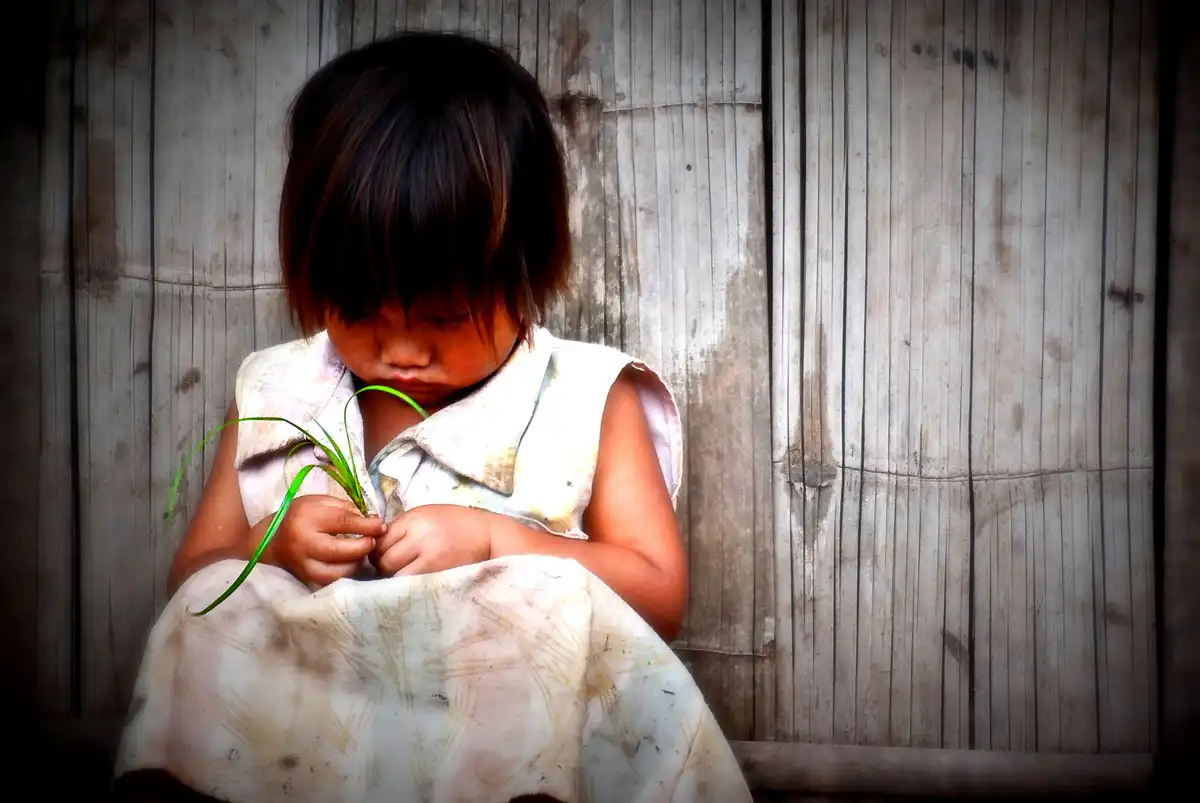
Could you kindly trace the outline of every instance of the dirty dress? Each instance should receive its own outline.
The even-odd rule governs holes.
[[[169,602],[149,636],[118,751],[115,776],[141,769],[163,769],[197,792],[234,803],[282,800],[301,802],[502,801],[524,794],[546,794],[565,803],[628,803],[657,801],[739,803],[751,798],[732,751],[690,675],[669,648],[623,600],[575,560],[520,555],[421,576],[366,579],[371,568],[314,592],[281,568],[261,564],[223,604],[203,617],[190,616],[221,593],[246,564],[224,560],[192,575]],[[361,417],[353,403],[345,426],[342,407],[353,392],[353,379],[324,334],[255,352],[239,367],[235,394],[240,416],[279,415],[302,425],[316,420],[350,449],[359,475],[370,477],[369,506],[387,519],[419,504],[458,503],[509,515],[564,538],[587,538],[581,528],[595,468],[601,417],[609,389],[623,369],[632,365],[665,480],[674,500],[681,480],[682,454],[679,416],[670,391],[651,369],[615,349],[556,338],[540,327],[481,388],[403,432],[364,466]],[[296,432],[283,423],[240,423],[236,463],[247,519],[255,523],[275,510],[298,467],[325,457],[309,448],[293,452]],[[345,496],[321,471],[313,471],[302,492]]]

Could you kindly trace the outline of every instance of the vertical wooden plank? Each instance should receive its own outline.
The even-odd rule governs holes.
[[[21,35],[0,58],[0,65],[9,77],[7,113],[0,125],[0,168],[10,185],[0,205],[0,252],[5,256],[0,271],[0,369],[9,380],[0,404],[0,413],[8,427],[6,444],[11,456],[0,477],[0,497],[10,530],[9,551],[0,575],[6,591],[0,606],[0,624],[10,644],[0,676],[7,693],[0,710],[18,728],[37,715],[41,645],[62,637],[60,616],[52,615],[46,623],[39,622],[39,474],[29,463],[41,451],[40,288],[42,231],[41,156],[45,147],[50,177],[67,153],[53,151],[70,115],[69,94],[47,82],[61,79],[64,71],[51,60],[61,60],[62,20],[56,19],[53,4],[35,10]],[[46,668],[53,678],[61,669],[52,664]],[[62,543],[49,545],[61,550]]]
[[[724,484],[732,490],[730,509],[733,520],[750,521],[749,531],[727,530],[725,548],[728,570],[721,580],[731,588],[753,586],[755,592],[737,597],[726,611],[726,643],[754,654],[754,659],[739,661],[731,667],[730,690],[740,695],[746,721],[740,730],[752,739],[775,730],[765,704],[773,699],[773,672],[768,662],[768,600],[772,599],[773,537],[769,528],[771,504],[769,480],[769,385],[763,381],[769,371],[768,276],[766,229],[767,201],[765,182],[766,158],[763,145],[763,4],[753,3],[746,7],[733,6],[732,34],[734,51],[732,79],[724,114],[733,121],[735,144],[737,227],[723,300],[728,321],[725,333],[730,371],[721,371],[718,389],[732,372],[748,392],[726,391],[727,404],[742,400],[731,434],[731,454],[743,456],[742,482]],[[687,284],[688,264],[680,265],[683,285]],[[689,352],[697,351],[694,343],[688,343]]]
[[[500,31],[500,42],[507,51],[515,57],[519,54],[520,32],[520,15],[521,5],[520,0],[492,0],[494,12],[493,16]],[[608,10],[601,8],[601,14]]]
[[[1147,539],[1143,509],[1149,502],[1149,472],[1150,444],[1145,411],[1151,409],[1152,305],[1154,252],[1153,235],[1145,230],[1154,218],[1154,86],[1141,75],[1153,66],[1143,55],[1143,48],[1154,49],[1154,35],[1143,32],[1143,23],[1154,23],[1138,6],[1116,3],[1113,9],[1107,125],[1102,351],[1101,445],[1103,512],[1104,633],[1106,649],[1102,669],[1106,694],[1101,700],[1101,750],[1149,750],[1151,713],[1149,648],[1152,642],[1151,609],[1148,604]]]
[[[1070,377],[1072,357],[1068,349],[1073,337],[1073,316],[1068,302],[1074,293],[1069,276],[1074,267],[1069,255],[1067,228],[1075,207],[1073,194],[1078,192],[1079,137],[1076,123],[1081,75],[1074,69],[1082,52],[1081,28],[1075,14],[1080,4],[1052,4],[1044,29],[1049,42],[1048,51],[1044,265],[1040,419],[1043,460],[1062,467],[1079,468],[1071,459],[1072,407],[1090,402],[1071,392]],[[1042,543],[1038,591],[1043,611],[1037,645],[1038,749],[1059,750],[1070,741],[1069,734],[1074,727],[1070,713],[1078,701],[1073,699],[1071,679],[1082,667],[1070,657],[1077,651],[1081,633],[1068,627],[1073,520],[1067,492],[1072,486],[1061,475],[1043,478]]]
[[[622,229],[622,215],[619,149],[618,141],[622,116],[615,113],[619,102],[627,99],[618,89],[617,46],[613,3],[588,3],[587,26],[592,33],[588,55],[599,63],[588,65],[600,75],[599,104],[602,112],[600,121],[601,159],[602,166],[601,189],[605,201],[602,207],[604,240],[603,299],[598,316],[602,318],[603,342],[618,348],[624,344],[624,267],[623,244],[628,232]],[[514,37],[515,27],[506,12],[503,17],[503,37]]]
[[[835,693],[835,728],[839,742],[859,743],[861,691],[859,656],[869,620],[862,615],[861,606],[865,588],[869,607],[871,576],[870,549],[864,552],[863,525],[863,436],[867,318],[867,303],[868,131],[868,63],[870,56],[867,25],[868,3],[862,0],[847,3],[844,10],[845,40],[843,108],[845,117],[844,292],[844,365],[842,479],[843,513],[839,543],[838,627],[836,660],[838,669]]]
[[[377,29],[376,0],[353,0],[348,3],[351,12],[348,20],[350,41],[351,47],[357,47],[375,40]]]
[[[1089,656],[1094,660],[1096,698],[1094,750],[1104,736],[1100,711],[1107,696],[1105,663],[1106,657],[1104,615],[1103,539],[1101,459],[1101,414],[1100,409],[1102,370],[1099,342],[1103,299],[1103,271],[1094,267],[1102,263],[1104,250],[1104,172],[1096,169],[1106,158],[1107,92],[1110,64],[1110,24],[1108,7],[1087,5],[1085,9],[1083,83],[1080,124],[1082,130],[1081,181],[1081,211],[1075,246],[1093,268],[1081,274],[1078,325],[1081,336],[1077,345],[1076,366],[1084,371],[1085,394],[1097,401],[1087,411],[1086,465],[1089,470],[1086,500],[1087,548],[1078,553],[1089,561],[1087,567],[1091,575],[1090,594],[1093,646]]]
[[[889,49],[891,86],[892,150],[889,161],[890,181],[889,216],[889,297],[888,364],[885,470],[896,478],[884,507],[888,530],[892,533],[891,557],[892,587],[892,635],[889,662],[891,669],[888,714],[888,742],[907,745],[910,737],[913,593],[910,559],[915,535],[909,513],[911,484],[907,479],[915,474],[909,440],[909,378],[911,374],[911,253],[913,172],[911,164],[916,143],[906,113],[912,98],[907,62],[911,54],[908,29],[908,16],[917,12],[909,2],[893,3]]]
[[[252,204],[253,226],[249,253],[244,256],[252,285],[259,287],[281,285],[277,238],[279,199],[286,165],[285,124],[290,103],[306,78],[323,63],[320,38],[314,37],[313,24],[319,24],[302,4],[278,4],[265,1],[253,3],[253,34],[244,38],[253,62],[243,67],[251,74],[247,86],[250,90],[250,102],[239,101],[231,112],[241,119],[230,120],[230,130],[238,136],[251,135],[247,148],[235,157],[247,160],[252,168],[253,184],[247,201]],[[230,217],[241,213],[241,209],[234,209]],[[244,273],[236,283],[244,284]],[[238,194],[242,195],[242,187],[235,187]]]
[[[938,534],[942,567],[933,567],[942,588],[938,595],[941,617],[933,660],[940,665],[941,708],[940,745],[949,748],[970,747],[969,724],[970,684],[968,599],[970,551],[969,425],[972,318],[971,262],[963,247],[969,240],[972,150],[974,140],[973,69],[963,56],[972,45],[973,15],[960,1],[945,4],[944,33],[941,44],[942,88],[944,110],[941,121],[941,196],[937,263],[943,270],[940,281],[946,289],[946,304],[926,319],[943,325],[938,333],[943,356],[933,374],[938,380],[935,387],[945,403],[941,436],[945,439],[944,451],[935,453],[934,473],[943,473],[950,481],[936,485],[940,493]]]
[[[551,97],[557,127],[563,143],[570,190],[569,218],[571,223],[574,275],[571,289],[560,301],[554,317],[560,335],[605,343],[605,318],[603,311],[606,298],[605,159],[603,135],[604,117],[601,70],[603,42],[611,40],[611,15],[603,5],[572,2],[563,8],[554,36],[561,41],[562,66],[561,91]]]
[[[925,3],[920,9],[920,37],[910,44],[916,95],[924,100],[913,108],[926,119],[922,153],[916,154],[928,178],[915,197],[922,215],[914,220],[912,360],[919,366],[910,394],[912,448],[916,451],[916,474],[921,478],[918,541],[916,547],[913,685],[912,744],[920,746],[947,746],[945,708],[947,673],[965,657],[960,647],[966,631],[947,630],[951,570],[965,574],[969,520],[965,478],[968,468],[967,398],[964,377],[968,376],[971,296],[961,260],[962,130],[961,65],[952,57],[961,37],[957,4]]]
[[[1130,731],[1138,701],[1134,701],[1133,652],[1130,588],[1130,479],[1128,462],[1131,312],[1136,288],[1132,287],[1134,234],[1134,193],[1140,17],[1132,4],[1113,4],[1110,23],[1106,158],[1104,169],[1104,206],[1103,297],[1101,340],[1101,454],[1102,532],[1101,565],[1104,603],[1101,616],[1105,649],[1101,662],[1100,749],[1122,751],[1131,748]]]
[[[801,502],[791,481],[792,444],[799,436],[792,428],[799,417],[798,395],[791,380],[799,374],[801,246],[800,227],[794,224],[800,214],[802,187],[798,179],[802,151],[800,133],[804,112],[800,66],[801,20],[799,4],[774,2],[772,6],[771,74],[772,178],[771,218],[772,222],[772,314],[770,383],[772,420],[771,436],[774,556],[774,649],[776,704],[775,740],[797,740],[799,736],[797,697],[806,691],[798,687],[794,655],[804,653],[804,645],[794,645],[793,607],[798,591],[794,585],[796,577],[793,534]]]
[[[804,233],[801,245],[802,337],[800,371],[793,379],[801,396],[797,450],[800,460],[792,465],[793,479],[803,497],[803,521],[799,534],[803,544],[804,590],[798,601],[803,607],[804,638],[808,654],[800,681],[811,686],[807,709],[806,739],[825,742],[833,740],[835,549],[840,513],[841,485],[835,462],[840,455],[840,396],[829,383],[841,384],[837,373],[841,362],[840,314],[834,321],[833,232],[833,65],[835,45],[834,0],[825,0],[804,5],[805,133]]]
[[[74,677],[78,661],[74,633],[77,615],[75,577],[75,517],[76,469],[72,457],[74,398],[72,394],[72,362],[70,272],[71,268],[72,164],[71,138],[76,107],[72,94],[76,33],[73,2],[55,2],[48,34],[50,51],[45,79],[44,122],[41,133],[39,235],[40,276],[39,299],[39,452],[36,537],[37,541],[37,709],[46,717],[72,714]]]
[[[1157,369],[1164,372],[1165,412],[1163,455],[1164,532],[1162,566],[1162,750],[1169,763],[1171,781],[1191,776],[1200,752],[1200,686],[1194,681],[1200,674],[1200,641],[1194,637],[1200,626],[1200,585],[1195,581],[1200,571],[1200,495],[1194,491],[1200,478],[1200,417],[1195,416],[1195,401],[1200,395],[1200,245],[1200,229],[1194,223],[1200,219],[1200,6],[1188,3],[1165,3],[1162,7],[1164,56],[1161,66],[1164,95],[1163,124],[1172,124],[1168,110],[1175,116],[1168,135],[1173,147],[1165,156],[1163,181],[1169,181],[1169,216],[1169,249],[1166,282],[1170,296],[1157,307],[1166,311],[1165,363]]]
[[[310,10],[310,19],[315,19],[315,24],[310,29],[310,52],[313,34],[316,34],[318,46],[316,51],[319,64],[324,64],[336,55],[339,51],[339,29],[343,3],[332,0],[309,0]]]
[[[862,451],[863,476],[860,563],[863,574],[859,602],[859,693],[857,733],[859,743],[877,745],[888,744],[892,669],[894,546],[889,506],[895,490],[895,478],[887,469],[889,461],[890,367],[891,271],[892,136],[892,25],[896,2],[867,3],[865,23],[868,35],[866,113],[868,131],[865,248],[866,263]]]
[[[675,381],[685,399],[690,450],[686,500],[680,503],[687,526],[694,589],[683,643],[678,645],[728,734],[753,735],[755,728],[755,694],[756,662],[762,661],[766,608],[755,601],[772,596],[770,587],[756,589],[757,578],[767,574],[770,558],[767,486],[763,471],[768,452],[767,398],[754,380],[767,372],[766,294],[761,97],[761,23],[758,6],[724,4],[652,4],[644,35],[635,15],[630,55],[633,62],[632,109],[634,203],[638,210],[627,258],[641,290],[625,326],[630,349],[651,355]],[[671,187],[690,172],[695,173],[695,196],[677,196]],[[704,18],[704,38],[686,33],[697,18]],[[696,157],[689,156],[690,129],[695,130]],[[697,231],[699,242],[684,245],[690,231]],[[742,465],[732,483],[727,466]],[[751,593],[732,594],[739,586]]]
[[[973,472],[995,478],[976,482],[977,592],[984,591],[987,601],[977,600],[977,673],[977,703],[987,709],[983,717],[977,712],[977,747],[996,749],[1022,748],[1028,686],[1025,604],[1026,531],[1023,507],[1019,507],[1019,484],[1004,481],[1005,476],[1021,473],[1022,441],[1015,429],[1015,416],[1021,397],[1023,332],[1019,306],[1024,282],[1019,261],[1021,157],[1024,106],[1010,101],[1012,82],[1021,80],[1012,74],[1011,63],[1025,40],[1020,24],[1009,26],[1005,3],[981,3],[978,9],[974,245],[973,432]]]
[[[151,37],[149,9],[144,2],[83,3],[86,43],[76,84],[86,120],[79,127],[74,146],[85,187],[74,203],[77,236],[76,293],[79,445],[82,705],[84,715],[120,714],[128,698],[145,635],[155,613],[153,596],[144,584],[127,581],[133,575],[153,584],[157,566],[148,483],[150,415],[149,382],[151,330],[149,166]]]
[[[249,264],[252,292],[253,331],[236,333],[229,353],[237,360],[239,348],[244,354],[295,338],[299,334],[286,305],[282,289],[278,240],[278,212],[286,161],[286,121],[290,103],[307,77],[334,56],[335,32],[337,4],[310,0],[307,11],[298,4],[283,5],[258,1],[254,8],[257,34],[253,41],[253,151],[253,238]],[[391,27],[377,26],[378,35],[386,35]],[[232,393],[232,372],[227,377],[227,392]]]
[[[703,193],[706,214],[693,214],[697,243],[683,295],[685,320],[680,323],[704,335],[708,342],[707,361],[719,359],[710,346],[722,311],[713,305],[721,280],[721,260],[727,256],[728,225],[736,210],[730,207],[731,188],[727,184],[731,144],[720,106],[689,113],[684,130],[685,144],[689,127],[696,131],[697,160],[695,201]],[[687,477],[686,528],[693,581],[715,575],[725,558],[726,527],[711,519],[713,507],[699,505],[703,493],[713,495],[718,506],[723,504],[722,490],[703,481],[729,457],[729,441],[720,430],[722,413],[705,394],[704,379],[687,374],[680,384],[686,403],[685,438],[692,444]],[[715,696],[727,694],[729,665],[714,654],[724,648],[725,589],[709,585],[703,588],[692,586],[683,655],[698,684]],[[718,102],[725,99],[727,68],[725,59],[723,3],[711,3],[701,15],[699,3],[693,16],[703,32],[716,34],[710,39],[703,37],[688,50],[692,60],[687,71],[701,80],[688,83]],[[651,258],[659,271],[673,278],[678,257],[670,246],[674,234],[681,241],[692,235],[687,230],[671,231],[680,206],[670,202],[671,180],[676,175],[667,159],[652,157],[653,163],[635,173],[638,189],[648,184],[666,216],[653,231],[658,241]],[[662,17],[665,4],[658,4],[646,22],[648,39],[633,40],[631,58],[649,66],[649,74],[662,72],[662,84],[649,92],[650,102],[681,105],[684,97],[681,85],[672,96],[670,62],[673,52]],[[662,350],[674,350],[676,337],[670,326],[674,308],[669,286],[639,271],[639,283],[648,281],[658,295],[659,310],[647,324],[661,328]],[[635,132],[641,127],[649,134],[659,157],[668,155],[659,145],[659,137],[669,140],[673,108],[635,110]],[[748,723],[737,692],[715,704],[722,720],[734,718],[743,729]],[[702,445],[696,443],[699,432],[712,432]],[[640,114],[646,121],[639,126],[636,116]],[[657,22],[657,42],[652,29]]]
[[[1135,698],[1143,706],[1135,709],[1132,736],[1136,748],[1149,752],[1157,750],[1159,714],[1157,680],[1160,671],[1156,654],[1159,637],[1156,610],[1155,544],[1153,467],[1161,457],[1155,454],[1154,440],[1155,408],[1155,377],[1167,368],[1156,359],[1155,325],[1159,280],[1157,244],[1158,237],[1159,149],[1159,10],[1157,2],[1142,4],[1137,93],[1137,138],[1133,272],[1134,303],[1130,351],[1129,421],[1130,509],[1130,546]]]
[[[375,0],[373,9],[374,19],[372,24],[373,32],[373,39],[382,38],[390,35],[395,32],[398,26],[398,11],[403,9],[406,4],[403,0]]]
[[[1099,219],[1094,216],[1094,188],[1085,186],[1094,174],[1086,153],[1098,133],[1088,127],[1100,100],[1095,68],[1089,73],[1088,7],[1081,3],[1055,5],[1050,25],[1052,32],[1047,208],[1044,339],[1042,367],[1044,456],[1048,464],[1070,472],[1047,486],[1047,534],[1057,525],[1061,548],[1062,672],[1058,679],[1061,750],[1093,750],[1096,743],[1096,698],[1095,655],[1094,604],[1092,499],[1098,495],[1098,403],[1097,308],[1092,294],[1100,291],[1094,250]],[[1053,729],[1048,725],[1047,749],[1054,749]],[[1049,653],[1039,672],[1052,673]],[[1053,593],[1048,590],[1046,610],[1054,611]],[[1048,579],[1054,564],[1047,565]]]

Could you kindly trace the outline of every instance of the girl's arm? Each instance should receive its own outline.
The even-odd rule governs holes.
[[[169,591],[171,595],[192,574],[205,566],[226,558],[248,559],[258,541],[251,539],[252,533],[241,498],[234,462],[237,446],[237,426],[230,426],[222,431],[211,471],[195,513],[177,550],[169,576]],[[237,417],[236,404],[231,404],[227,422]]]
[[[634,380],[624,372],[612,386],[603,414],[596,471],[590,502],[582,522],[589,541],[577,541],[538,531],[512,518],[497,516],[492,518],[491,557],[535,553],[575,559],[608,585],[669,642],[681,628],[688,592],[686,558],[675,515]]]

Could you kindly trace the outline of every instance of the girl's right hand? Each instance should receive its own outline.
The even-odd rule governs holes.
[[[363,559],[375,548],[376,538],[386,534],[386,528],[380,518],[362,516],[352,502],[327,495],[304,495],[294,499],[273,539],[262,557],[263,561],[285,568],[305,584],[327,585],[338,579],[354,575]],[[265,534],[273,517],[269,516],[253,528],[251,551],[255,550]],[[359,538],[338,537],[357,534]]]

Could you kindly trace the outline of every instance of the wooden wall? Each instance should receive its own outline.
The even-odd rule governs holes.
[[[1155,740],[1155,617],[1151,510],[1157,127],[1156,3],[1023,0],[810,0],[802,4],[775,3],[772,23],[773,257],[772,399],[777,590],[777,628],[778,736],[798,740],[1011,750],[1149,751]]]
[[[694,578],[686,628],[677,644],[731,738],[1052,751],[1149,751],[1157,731],[1151,482],[1157,117],[1155,4],[1077,0],[451,0],[415,2],[381,0],[77,0],[56,4],[41,143],[38,231],[41,453],[36,541],[36,687],[44,714],[87,719],[122,715],[147,631],[165,601],[165,572],[184,523],[161,518],[175,462],[225,411],[236,366],[247,352],[294,336],[282,300],[274,233],[286,105],[304,78],[338,51],[400,28],[462,29],[510,48],[550,95],[569,157],[578,280],[551,320],[557,332],[621,346],[658,366],[676,389],[685,414],[688,477],[680,506]],[[187,474],[185,512],[198,499],[206,464]]]

